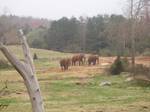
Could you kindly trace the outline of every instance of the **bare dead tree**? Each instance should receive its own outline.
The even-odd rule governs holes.
[[[131,7],[130,12],[131,10],[130,14],[131,24],[131,40],[132,46],[131,50],[132,64],[133,76],[135,73],[135,42],[134,35],[135,37],[134,24],[135,26],[134,19],[134,15],[133,14],[134,8],[133,4],[134,2],[135,1],[131,0]]]
[[[30,99],[32,106],[32,111],[35,112],[44,112],[43,100],[42,100],[39,84],[37,79],[35,75],[35,68],[34,68],[32,56],[31,56],[29,47],[27,43],[26,38],[23,33],[22,30],[19,30],[21,39],[20,37],[21,42],[24,55],[25,61],[26,62],[22,62],[18,59],[17,59],[15,55],[8,50],[6,46],[4,46],[0,41],[0,49],[5,56],[14,67],[19,73],[24,80],[24,82],[28,91],[29,97],[30,95]]]
[[[131,53],[132,65],[132,69],[133,77],[135,74],[135,51],[136,53],[135,48],[135,37],[136,27],[139,17],[140,12],[143,7],[143,0],[129,0],[129,13],[130,25],[131,31],[130,35],[131,43]]]
[[[149,7],[150,3],[149,5],[150,0],[144,0],[145,12],[146,18],[146,20],[148,23],[150,18],[149,17]]]
[[[129,16],[130,20],[131,34],[130,36],[131,40],[131,50],[132,64],[133,76],[135,73],[135,51],[136,53],[135,48],[135,39],[137,32],[138,32],[137,27],[141,18],[141,17],[145,16],[143,17],[147,19],[145,20],[149,20],[149,4],[150,0],[128,0],[130,5],[129,4],[130,8],[128,9],[130,9],[129,13],[130,17]]]

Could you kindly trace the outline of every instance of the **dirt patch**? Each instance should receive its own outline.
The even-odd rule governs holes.
[[[150,67],[150,57],[146,56],[148,57],[144,56],[146,57],[136,57],[136,63],[138,64],[142,64],[146,66]]]
[[[104,72],[105,68],[107,68],[112,64],[116,57],[100,57],[100,61],[99,65],[93,66],[83,65],[85,66],[72,66],[68,68],[70,69],[66,71],[62,71],[60,67],[52,67],[50,68],[37,71],[37,73],[46,74],[52,73],[54,74],[58,74],[62,75],[65,74],[64,78],[65,77],[72,77],[70,76],[77,77],[90,77],[96,74],[100,74],[100,73]]]
[[[69,76],[83,77],[92,76],[94,74],[100,73],[104,72],[105,69],[109,67],[110,67],[110,66],[114,61],[117,58],[115,57],[101,57],[99,58],[100,62],[99,65],[93,66],[83,65],[85,66],[71,66],[68,71],[63,71],[59,68],[61,67],[57,67],[49,68],[46,70],[40,72],[45,73],[55,73],[62,74],[66,74],[68,75],[69,73]],[[150,66],[150,57],[136,57],[136,64],[142,64],[148,66]],[[128,57],[129,61],[131,61],[131,59],[132,58]]]
[[[64,71],[63,71],[58,67],[49,68],[45,70],[38,71],[38,74],[49,74],[49,73],[53,74],[57,74],[62,76],[66,75],[64,76],[70,76],[68,77],[73,76],[79,77],[77,76],[82,77],[86,77],[90,75],[92,75],[98,73],[102,73],[104,69],[105,68],[100,66],[102,65],[98,65],[96,66],[72,66],[68,69],[70,70]]]

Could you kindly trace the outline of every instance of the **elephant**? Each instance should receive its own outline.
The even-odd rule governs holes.
[[[68,69],[71,64],[71,59],[69,58],[65,58],[60,60],[60,65],[61,69],[65,71],[65,70],[69,70]]]
[[[84,65],[86,58],[84,54],[77,54],[76,56],[75,54],[72,58],[72,64],[74,67],[77,63],[78,61],[79,66],[82,65]]]
[[[88,58],[88,65],[94,65],[99,64],[99,56],[97,55],[90,55]]]

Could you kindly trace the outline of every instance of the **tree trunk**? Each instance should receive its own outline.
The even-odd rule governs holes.
[[[23,51],[25,59],[25,62],[24,63],[22,62],[18,59],[1,43],[0,44],[0,49],[5,56],[10,62],[14,67],[20,74],[24,80],[24,82],[29,94],[31,103],[32,105],[32,111],[35,112],[44,112],[44,108],[42,99],[40,89],[39,84],[35,75],[35,68],[34,70],[32,55],[31,57],[30,52],[25,36],[23,34],[22,30],[20,30],[21,35],[21,39]]]
[[[130,11],[131,19],[130,17],[131,21],[131,53],[132,67],[132,73],[134,77],[135,74],[135,24],[133,14],[133,9],[134,11],[133,6],[134,8],[133,4],[133,0],[131,0],[131,13]]]

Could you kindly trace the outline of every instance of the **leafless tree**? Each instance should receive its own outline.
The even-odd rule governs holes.
[[[143,9],[145,6],[144,2],[148,0],[128,0],[129,4],[128,10],[129,12],[130,26],[130,30],[131,30],[130,34],[131,44],[131,50],[132,64],[133,76],[135,72],[135,51],[136,53],[135,48],[135,40],[137,29],[137,24],[138,24],[141,17],[141,13]]]
[[[44,112],[44,108],[42,99],[39,85],[38,81],[35,75],[35,68],[34,68],[32,56],[31,56],[29,47],[27,43],[26,38],[23,33],[21,29],[20,31],[20,35],[21,39],[20,37],[21,42],[24,55],[25,59],[25,62],[22,62],[13,55],[13,53],[11,53],[0,41],[0,49],[5,56],[10,62],[14,67],[20,74],[24,80],[24,82],[28,91],[30,98],[30,100],[32,104],[32,111],[35,112]]]
[[[145,32],[145,35],[148,28],[147,26],[149,19],[149,14],[150,0],[128,0],[129,5],[128,9],[130,22],[130,27],[131,33],[130,31],[131,46],[131,50],[132,64],[133,76],[135,73],[135,52],[136,54],[135,47],[135,41],[136,37],[143,36],[142,33],[144,34]]]

